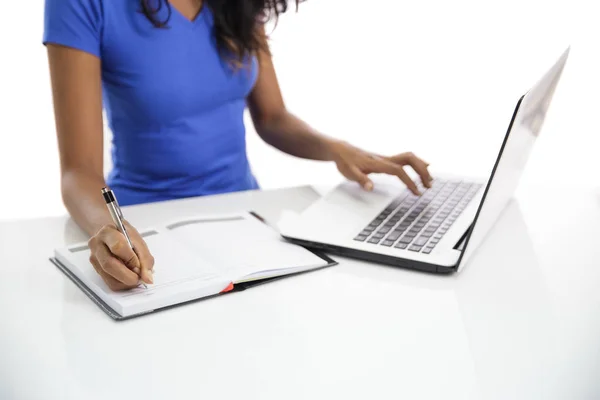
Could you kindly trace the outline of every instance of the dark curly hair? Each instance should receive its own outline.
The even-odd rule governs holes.
[[[213,33],[220,55],[236,64],[242,63],[246,57],[260,51],[268,51],[262,31],[258,29],[259,24],[269,22],[273,17],[276,21],[280,14],[286,12],[290,1],[294,1],[297,11],[300,2],[305,0],[203,0],[202,7],[207,7],[211,10],[214,20],[214,29]],[[167,28],[172,10],[168,0],[140,0],[142,12],[156,28]],[[158,13],[164,5],[168,11],[166,19],[159,20]]]

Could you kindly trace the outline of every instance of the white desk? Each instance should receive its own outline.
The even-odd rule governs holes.
[[[600,399],[600,195],[595,192],[574,194],[533,191],[523,194],[512,204],[472,262],[459,276],[438,276],[341,259],[340,266],[276,282],[232,295],[196,303],[122,323],[113,322],[48,261],[54,247],[85,239],[72,223],[62,218],[0,223],[0,400],[132,399],[504,399]],[[284,207],[300,211],[319,195],[308,187],[269,192],[239,194],[136,207],[125,210],[130,221],[139,226],[191,213],[253,208],[275,222]]]

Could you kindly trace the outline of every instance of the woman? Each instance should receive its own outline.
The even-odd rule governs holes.
[[[152,283],[153,258],[144,241],[132,226],[128,226],[136,252],[131,250],[113,225],[99,190],[107,184],[113,189],[122,205],[254,189],[259,188],[247,161],[243,112],[247,104],[257,133],[264,141],[282,151],[301,158],[334,162],[344,176],[371,191],[370,173],[396,174],[415,194],[418,189],[401,167],[410,164],[427,187],[431,180],[426,163],[410,153],[387,157],[370,154],[347,143],[324,136],[285,109],[262,25],[270,18],[286,10],[287,0],[46,0],[44,42],[48,52],[61,166],[61,188],[65,205],[75,222],[90,235],[91,263],[112,290],[122,290],[136,286],[140,277],[145,283]],[[112,153],[114,166],[105,182],[103,174],[103,105],[114,137]]]

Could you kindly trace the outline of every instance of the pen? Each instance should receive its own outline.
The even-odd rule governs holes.
[[[125,237],[131,249],[135,252],[135,249],[132,243],[128,234],[125,226],[123,222],[123,215],[113,191],[105,187],[102,190],[102,194],[105,201],[108,209],[113,221],[117,228]],[[146,288],[148,287],[144,282],[140,280],[140,283]]]

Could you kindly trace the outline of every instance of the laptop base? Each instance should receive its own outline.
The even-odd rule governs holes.
[[[313,242],[282,236],[287,240],[293,243],[304,247],[322,251],[332,255],[336,255],[364,261],[372,262],[390,266],[427,272],[438,274],[451,274],[457,271],[456,265],[449,267],[432,264],[396,257],[374,253],[338,246]]]

